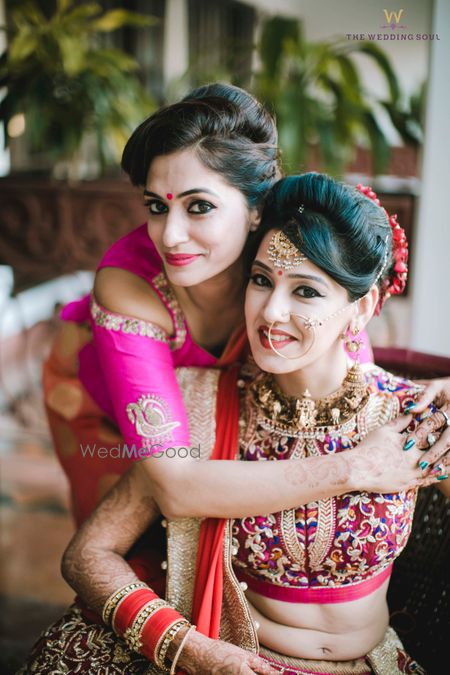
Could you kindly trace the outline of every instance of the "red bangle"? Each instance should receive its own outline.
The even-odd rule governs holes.
[[[118,635],[122,636],[127,628],[130,627],[139,610],[147,603],[159,597],[152,591],[148,589],[140,589],[131,592],[119,603],[112,617],[112,625],[113,629]]]
[[[169,627],[176,621],[185,619],[178,612],[170,607],[166,607],[159,610],[147,620],[142,630],[141,637],[143,645],[139,651],[152,661],[155,662],[155,650],[161,637],[165,634]]]

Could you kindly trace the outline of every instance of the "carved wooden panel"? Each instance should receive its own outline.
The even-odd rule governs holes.
[[[0,264],[10,265],[15,271],[15,291],[26,288],[61,275],[79,270],[94,270],[104,251],[116,240],[147,219],[147,212],[143,205],[140,191],[134,188],[124,179],[83,182],[72,186],[62,183],[21,178],[0,178]],[[411,246],[413,234],[414,196],[405,194],[380,194],[380,199],[390,213],[397,213],[399,222],[405,230]]]
[[[134,188],[124,179],[112,179],[81,183],[71,186],[63,183],[20,177],[0,178],[0,264],[10,265],[14,270],[16,291],[76,270],[93,270],[104,252],[113,242],[146,220],[147,212],[143,205],[140,191]]]

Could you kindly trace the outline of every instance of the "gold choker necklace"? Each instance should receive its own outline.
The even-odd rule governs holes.
[[[268,418],[276,428],[283,430],[302,429],[307,431],[319,427],[337,426],[345,422],[352,417],[367,403],[369,395],[366,381],[359,365],[355,364],[349,370],[338,391],[324,398],[314,401],[307,389],[301,398],[285,395],[275,381],[272,374],[267,373],[253,383],[250,388],[254,400],[264,417]]]

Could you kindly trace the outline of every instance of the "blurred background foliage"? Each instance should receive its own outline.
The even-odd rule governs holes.
[[[141,26],[152,25],[156,19],[122,9],[115,9],[104,12],[97,2],[74,3],[69,0],[57,0],[55,11],[49,16],[34,2],[19,3],[8,13],[8,49],[0,56],[0,87],[7,87],[7,92],[0,104],[0,113],[7,141],[9,121],[17,114],[25,114],[27,133],[31,151],[47,153],[53,161],[63,158],[75,164],[83,142],[88,137],[96,153],[101,173],[110,165],[118,162],[125,142],[133,129],[155,107],[155,103],[138,79],[139,63],[123,50],[103,45],[103,36],[126,25]]]
[[[255,78],[255,94],[269,105],[276,112],[281,144],[288,171],[304,165],[310,144],[317,146],[322,166],[331,173],[340,173],[353,158],[358,144],[371,149],[374,174],[381,173],[387,166],[390,155],[390,148],[385,132],[380,124],[378,109],[384,109],[404,143],[414,145],[421,143],[420,102],[404,105],[399,83],[393,67],[383,50],[372,42],[325,41],[312,43],[307,41],[300,21],[276,17],[265,23],[258,51],[262,66]],[[388,95],[387,99],[376,99],[366,90],[354,57],[361,53],[374,62],[386,82]]]
[[[159,103],[185,93],[192,87],[213,80],[225,80],[248,88],[276,114],[285,171],[291,172],[304,169],[312,153],[322,170],[340,176],[354,158],[358,146],[371,150],[373,174],[383,173],[389,162],[391,149],[384,120],[388,119],[406,145],[417,147],[422,141],[422,115],[425,97],[424,85],[409,101],[405,99],[393,66],[385,52],[373,42],[334,40],[310,42],[305,36],[301,20],[275,16],[264,20],[257,44],[245,41],[227,45],[225,61],[220,65],[204,57],[192,62],[185,75],[166,89]],[[65,159],[75,165],[84,143],[89,139],[89,150],[97,154],[100,175],[110,166],[117,166],[123,146],[132,129],[155,109],[156,103],[143,83],[137,60],[124,50],[104,43],[109,34],[125,26],[147,27],[158,19],[121,8],[104,11],[98,2],[75,3],[70,0],[56,0],[54,12],[42,11],[49,3],[19,0],[8,13],[8,48],[0,58],[0,85],[8,88],[0,106],[0,116],[6,130],[11,119],[19,113],[25,114],[28,139],[32,151],[45,151],[52,160]],[[367,90],[361,72],[361,55],[372,62],[386,83],[386,97],[376,97]],[[253,64],[248,72],[240,65],[246,61]]]

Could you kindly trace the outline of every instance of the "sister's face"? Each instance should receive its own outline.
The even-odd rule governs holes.
[[[191,148],[174,153],[156,157],[151,164],[144,193],[145,202],[149,210],[148,232],[164,262],[166,273],[172,284],[183,286],[192,286],[212,278],[224,271],[239,259],[251,226],[256,220],[256,214],[249,210],[244,196],[239,190],[229,185],[221,175],[205,167]]]
[[[269,258],[267,250],[275,231],[271,231],[263,239],[252,267],[250,281],[246,292],[245,311],[247,331],[253,356],[258,366],[265,371],[279,374],[292,372],[312,365],[320,360],[321,364],[332,365],[336,357],[342,357],[343,349],[341,335],[357,312],[356,305],[349,302],[347,291],[316,265],[307,260],[288,270],[277,268]],[[314,331],[305,325],[305,319],[310,318],[324,319],[341,310],[339,314],[315,329],[315,338],[313,342]],[[268,335],[269,328],[274,321],[271,336],[274,347],[289,360],[277,355],[270,346]]]

